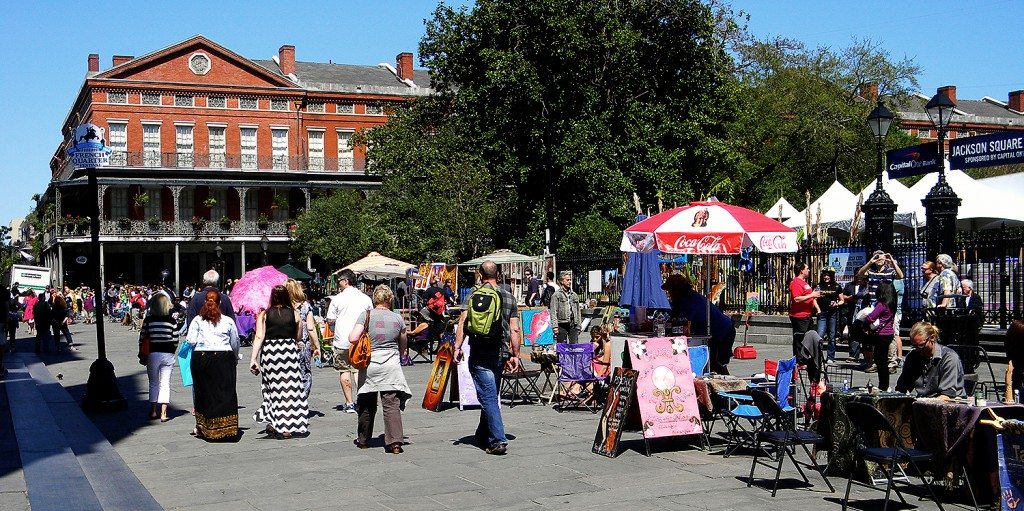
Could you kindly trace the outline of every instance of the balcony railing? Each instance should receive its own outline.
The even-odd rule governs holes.
[[[149,151],[139,152],[114,151],[110,158],[109,167],[140,167],[163,168],[207,169],[264,170],[289,171],[336,171],[365,173],[364,161],[349,157],[339,158],[335,157],[279,156],[261,156],[249,154],[199,153],[162,153]]]
[[[167,221],[123,220],[101,220],[100,225],[100,236],[118,236],[138,238],[167,237],[181,237],[208,238],[212,237],[277,235],[284,236],[288,234],[288,226],[293,222],[271,221],[264,223],[255,220],[233,221],[223,224],[215,220],[208,220],[194,224],[189,220]],[[91,235],[88,227],[69,225],[53,226],[44,233],[44,246],[57,239],[86,239]]]

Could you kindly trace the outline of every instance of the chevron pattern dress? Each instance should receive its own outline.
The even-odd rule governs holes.
[[[268,423],[276,432],[303,435],[308,432],[308,400],[303,388],[299,346],[294,337],[296,323],[291,309],[276,310],[272,309],[267,312],[266,326],[267,338],[263,343],[261,349],[262,403],[252,417],[257,423]],[[283,338],[283,332],[292,332],[292,337]]]

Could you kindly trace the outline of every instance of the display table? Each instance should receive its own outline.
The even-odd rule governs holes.
[[[915,440],[911,423],[914,398],[905,394],[884,392],[870,393],[862,390],[849,392],[828,391],[821,395],[822,409],[821,418],[818,423],[818,433],[825,437],[829,452],[829,469],[832,474],[846,477],[856,461],[853,428],[847,415],[847,405],[852,402],[869,403],[884,414],[893,425],[900,436],[899,440],[904,447],[914,447]],[[858,474],[860,480],[866,481],[869,469],[873,475],[877,469],[873,466]],[[879,446],[886,447],[892,445],[890,438],[882,438]]]

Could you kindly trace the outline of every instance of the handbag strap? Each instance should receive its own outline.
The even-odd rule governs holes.
[[[366,319],[364,323],[364,333],[369,337],[369,333],[370,315],[372,312],[373,308],[366,310]]]

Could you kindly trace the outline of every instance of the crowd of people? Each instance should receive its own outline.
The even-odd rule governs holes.
[[[38,291],[34,289],[21,289],[20,284],[16,282],[9,288],[0,286],[0,318],[6,321],[3,332],[8,341],[5,346],[5,350],[13,350],[15,338],[23,324],[28,335],[34,338],[35,352],[41,353],[53,350],[77,351],[69,326],[77,322],[92,323],[94,319],[95,296],[92,290],[85,286],[73,288],[66,286],[62,288],[50,286]]]

